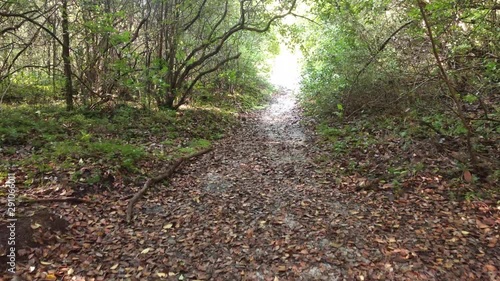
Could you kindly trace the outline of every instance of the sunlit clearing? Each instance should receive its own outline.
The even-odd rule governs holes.
[[[300,56],[299,51],[293,51],[289,50],[286,46],[282,45],[280,48],[281,49],[280,53],[271,63],[271,73],[270,80],[274,85],[283,87],[287,89],[295,91],[298,89],[300,80]]]

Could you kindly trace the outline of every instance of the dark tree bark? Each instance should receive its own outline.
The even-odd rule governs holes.
[[[66,106],[67,110],[74,110],[74,97],[72,81],[72,72],[70,58],[70,36],[69,31],[68,10],[67,12],[68,6],[68,0],[63,0],[62,5],[61,17],[62,19],[62,37],[63,41],[62,48],[62,56],[64,64],[65,86],[65,94]]]

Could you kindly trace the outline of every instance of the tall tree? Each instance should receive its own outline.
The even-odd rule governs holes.
[[[62,50],[62,56],[64,64],[65,86],[65,97],[67,110],[72,110],[74,106],[73,98],[74,94],[73,92],[72,77],[72,73],[70,57],[70,36],[69,31],[68,8],[68,0],[63,0],[62,3],[61,13],[62,23],[62,35],[63,39]]]
[[[159,107],[176,109],[185,102],[192,93],[193,89],[202,77],[215,71],[230,61],[238,59],[240,54],[233,51],[225,52],[225,56],[220,56],[226,48],[228,40],[234,35],[243,31],[262,33],[269,30],[273,22],[291,14],[297,1],[285,1],[273,6],[272,11],[268,13],[270,3],[264,2],[257,2],[241,0],[236,4],[227,0],[223,2],[206,0],[200,1],[187,1],[173,0],[171,1],[163,1],[160,7],[159,20],[165,24],[162,28],[163,33],[159,35],[161,42],[158,43],[158,68],[165,72],[164,77],[165,83],[163,89],[164,93],[159,93],[156,98]]]

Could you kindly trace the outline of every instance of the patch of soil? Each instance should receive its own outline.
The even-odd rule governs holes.
[[[16,262],[22,262],[27,260],[27,254],[30,248],[42,246],[48,246],[57,243],[56,235],[64,233],[67,229],[69,223],[64,219],[45,209],[28,212],[26,215],[17,216],[15,221],[6,221],[0,223],[0,270],[5,271],[9,260],[7,256],[10,252],[10,247],[15,247],[16,253]],[[15,241],[15,245],[9,245],[7,241]],[[11,230],[15,230],[15,236],[11,235]],[[11,240],[8,239],[13,236]]]

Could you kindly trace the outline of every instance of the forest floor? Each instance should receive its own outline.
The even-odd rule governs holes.
[[[343,159],[324,159],[324,150],[311,129],[306,126],[294,96],[290,91],[283,91],[274,96],[269,107],[244,115],[245,121],[236,133],[217,142],[213,151],[185,164],[167,184],[152,187],[135,206],[135,218],[130,225],[124,222],[127,200],[123,199],[124,191],[106,191],[93,196],[94,204],[80,204],[52,203],[51,211],[62,216],[67,223],[45,214],[45,222],[37,223],[33,218],[29,223],[33,230],[50,221],[59,232],[48,231],[37,239],[45,246],[23,250],[24,260],[18,263],[18,270],[28,280],[188,280],[500,280],[500,248],[498,241],[500,233],[499,209],[495,202],[480,200],[459,201],[449,200],[441,178],[423,173],[402,184],[402,190],[395,194],[389,183],[369,183],[366,175],[339,176],[324,166],[336,167]],[[137,186],[128,193],[139,190]]]

